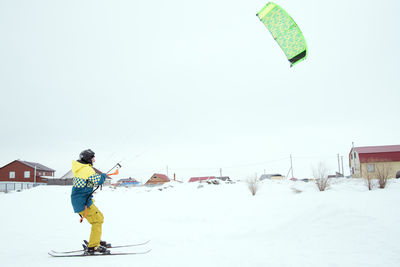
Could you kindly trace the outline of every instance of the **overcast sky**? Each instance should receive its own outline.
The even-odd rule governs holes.
[[[96,152],[96,166],[105,172],[122,159],[121,176],[145,180],[156,172],[176,174],[178,179],[186,180],[192,176],[215,175],[223,174],[235,178],[246,178],[265,173],[289,173],[291,153],[295,177],[312,177],[312,168],[323,162],[332,173],[338,170],[337,153],[344,157],[345,174],[349,175],[348,156],[353,141],[358,146],[400,144],[399,104],[400,88],[399,76],[400,4],[397,0],[365,1],[347,1],[287,0],[277,1],[294,19],[304,34],[309,50],[307,59],[292,68],[281,50],[256,14],[268,1],[206,0],[202,1],[172,0],[167,1],[123,0],[104,1],[0,0],[0,79],[1,97],[0,166],[17,159],[38,162],[56,170],[56,176],[61,176],[70,169],[72,160],[84,149],[90,148]]]

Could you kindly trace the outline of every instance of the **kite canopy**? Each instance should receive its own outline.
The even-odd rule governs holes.
[[[292,66],[306,59],[307,53],[307,45],[304,37],[301,31],[297,25],[287,12],[275,3],[269,2],[256,14],[270,32],[281,48],[285,54]]]

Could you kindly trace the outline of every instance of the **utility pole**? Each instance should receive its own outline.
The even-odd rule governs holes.
[[[339,172],[338,170],[339,175],[341,173],[340,162],[340,158],[339,154],[337,154],[338,166]]]
[[[168,172],[168,164],[166,167],[167,177],[169,177]]]
[[[220,168],[220,177],[222,177],[222,168]]]
[[[292,156],[290,153],[290,157],[291,169],[292,179],[294,177],[293,174],[293,165],[292,160]]]
[[[343,156],[341,156],[341,160],[342,170],[342,174],[344,178],[344,173],[343,160]]]

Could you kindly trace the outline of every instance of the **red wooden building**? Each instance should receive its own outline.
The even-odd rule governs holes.
[[[36,183],[47,183],[47,177],[54,177],[55,170],[38,163],[30,162],[20,160],[16,160],[0,168],[0,182],[23,182]]]
[[[159,174],[155,173],[145,184],[146,185],[159,185],[163,184],[167,182],[170,182],[170,180],[167,176],[163,174]]]

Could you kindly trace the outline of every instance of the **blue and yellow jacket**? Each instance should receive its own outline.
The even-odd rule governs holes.
[[[97,174],[93,168],[91,164],[84,164],[74,160],[72,162],[73,184],[71,195],[71,202],[75,213],[78,213],[84,210],[87,197],[92,193],[95,187],[104,183],[107,174]],[[86,206],[89,207],[93,204],[92,197],[91,195]]]

